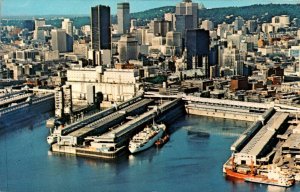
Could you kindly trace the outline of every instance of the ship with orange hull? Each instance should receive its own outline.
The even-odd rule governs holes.
[[[244,180],[246,178],[251,178],[262,177],[264,176],[254,175],[250,173],[247,174],[243,173],[239,173],[232,170],[228,168],[225,168],[225,174],[230,177],[232,177],[238,179]]]

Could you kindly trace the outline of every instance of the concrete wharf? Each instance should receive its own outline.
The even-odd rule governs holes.
[[[65,137],[62,136],[59,143],[65,143],[64,138],[67,138],[68,142],[69,142],[70,137],[73,137],[72,141],[77,141],[71,144],[76,145],[83,141],[84,137],[92,135],[96,135],[101,134],[105,132],[110,128],[125,121],[127,116],[134,115],[141,113],[147,110],[147,108],[150,104],[154,102],[154,100],[150,99],[143,99],[131,105],[126,107],[119,111],[113,113],[95,121],[76,130],[70,133]]]

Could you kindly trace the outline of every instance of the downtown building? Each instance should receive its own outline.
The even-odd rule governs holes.
[[[92,7],[91,10],[91,25],[92,37],[91,35],[92,43],[92,49],[96,51],[99,51],[103,49],[111,49],[111,31],[110,8],[109,6],[97,5],[99,6]]]
[[[125,3],[118,3],[117,6],[117,10],[118,28],[118,33],[121,34],[125,34],[130,32],[130,6],[128,2],[123,2]]]
[[[208,31],[201,29],[194,29],[190,30],[186,30],[186,40],[187,62],[187,69],[191,69],[202,68],[205,73],[206,76],[208,76],[209,72],[208,60],[209,52],[210,40],[209,31]]]

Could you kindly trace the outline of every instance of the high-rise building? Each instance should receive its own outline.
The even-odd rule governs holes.
[[[166,34],[166,46],[171,48],[172,52],[171,56],[172,55],[180,55],[182,51],[181,49],[182,47],[182,40],[181,33],[172,31],[171,31]]]
[[[119,34],[124,34],[130,32],[130,6],[128,2],[124,2],[122,3],[118,3],[117,6],[117,10],[118,26],[118,30]]]
[[[138,55],[138,49],[137,51],[138,45],[138,41],[133,36],[129,35],[123,35],[119,41],[118,42],[118,46],[119,58],[120,62],[125,62],[131,59],[137,59]]]
[[[37,18],[39,19],[35,19],[35,24],[34,39],[35,40],[42,42],[45,42],[45,31],[46,30],[42,29],[45,25],[46,23],[44,18]]]
[[[164,17],[165,21],[170,21],[171,22],[171,26],[172,30],[175,30],[175,23],[176,19],[175,18],[175,14],[173,13],[165,13]]]
[[[235,18],[234,25],[234,30],[236,31],[241,30],[243,25],[244,25],[244,19],[241,17],[239,16]]]
[[[185,39],[186,35],[186,30],[191,29],[193,29],[193,24],[194,23],[190,22],[193,18],[193,16],[191,15],[176,15],[175,27],[175,31],[178,32],[180,32],[182,34],[182,38]]]
[[[46,23],[44,18],[37,18],[39,19],[35,19],[35,29],[37,29],[39,27],[43,27]]]
[[[151,21],[149,25],[150,25],[150,28],[151,32],[152,32],[156,35],[160,35],[164,37],[166,36],[166,33],[172,30],[172,23],[169,21],[161,20],[159,19],[155,19]]]
[[[91,35],[92,41],[92,49],[99,51],[102,49],[111,49],[111,29],[110,8],[109,6],[97,5],[99,6],[92,7],[91,10],[91,23],[92,37]]]
[[[52,41],[51,39],[52,50],[58,50],[60,52],[67,52],[67,42],[66,31],[61,29],[53,29],[51,32]]]
[[[131,32],[136,29],[137,29],[137,20],[135,19],[131,19],[130,29],[130,33]]]
[[[178,15],[192,15],[192,20],[188,21],[192,23],[193,28],[198,28],[198,13],[199,15],[198,7],[198,3],[193,3],[192,0],[183,0],[182,2],[177,4],[176,6],[176,10],[175,14]]]
[[[205,71],[206,76],[210,75],[209,74],[208,58],[209,52],[209,46],[210,40],[209,31],[208,31],[201,29],[194,29],[192,30],[187,30],[186,35],[186,40],[187,60],[187,68],[189,69],[202,67]]]
[[[62,29],[64,29],[68,35],[73,36],[73,22],[69,20],[71,19],[66,18],[68,19],[64,19],[62,22]]]
[[[62,22],[62,29],[66,31],[66,35],[67,47],[67,51],[69,52],[73,51],[73,23],[74,22],[70,21],[70,19],[64,19]]]
[[[247,22],[247,26],[250,33],[252,33],[256,32],[257,28],[257,24],[256,20],[248,20]]]
[[[25,28],[29,30],[27,31],[31,31],[35,30],[35,22],[32,20],[24,20],[23,23],[23,27],[25,30]]]
[[[205,21],[202,21],[201,27],[202,29],[210,31],[214,29],[214,23],[212,21],[208,20],[203,20]]]

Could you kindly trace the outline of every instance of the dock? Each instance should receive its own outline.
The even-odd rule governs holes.
[[[131,137],[142,129],[149,123],[153,122],[154,118],[156,122],[169,122],[173,119],[183,114],[184,112],[183,104],[181,99],[177,99],[170,101],[165,101],[160,105],[153,105],[154,100],[152,99],[142,99],[142,100],[115,112],[90,124],[67,135],[58,137],[58,142],[52,145],[52,151],[62,153],[70,153],[76,155],[89,156],[105,158],[115,158],[127,152],[127,147]],[[136,118],[128,119],[125,117],[136,115]],[[151,110],[147,110],[150,104],[152,104]],[[120,122],[124,122],[121,125]]]

